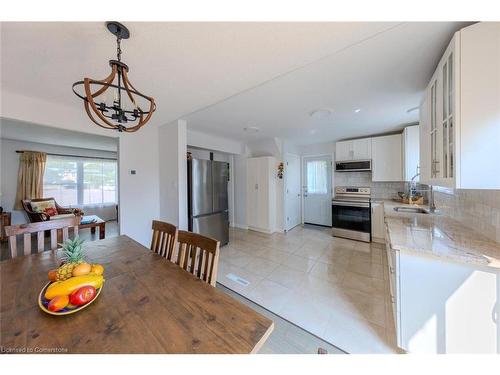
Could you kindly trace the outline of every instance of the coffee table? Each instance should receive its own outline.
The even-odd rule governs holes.
[[[90,228],[92,234],[95,234],[97,226],[99,229],[99,239],[101,240],[105,238],[105,226],[106,222],[102,219],[96,215],[88,215],[82,217],[81,221],[93,220],[93,222],[86,224],[81,224],[78,226],[79,230],[83,229]]]

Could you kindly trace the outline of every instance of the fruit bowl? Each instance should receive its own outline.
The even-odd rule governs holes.
[[[68,305],[62,309],[58,311],[50,311],[48,308],[49,301],[44,297],[47,289],[53,282],[48,282],[42,289],[39,295],[38,299],[38,303],[41,310],[48,314],[58,316],[63,315],[67,315],[75,313],[87,307],[93,303],[97,299],[101,292],[104,283],[100,288],[96,288],[96,292],[94,298],[85,304],[78,306]]]

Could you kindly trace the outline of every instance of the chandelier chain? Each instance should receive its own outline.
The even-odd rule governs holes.
[[[117,37],[117,59],[120,63],[121,61],[121,52],[122,54],[121,45],[121,38],[119,37]]]

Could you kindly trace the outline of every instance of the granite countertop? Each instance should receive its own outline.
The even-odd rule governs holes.
[[[394,211],[393,207],[405,205],[398,202],[389,200],[377,200],[384,203],[385,220],[388,230],[389,240],[393,249],[423,255],[437,257],[474,265],[491,267],[500,270],[500,244],[478,233],[449,217],[438,214],[425,214],[401,213]],[[427,206],[417,206],[427,209]]]

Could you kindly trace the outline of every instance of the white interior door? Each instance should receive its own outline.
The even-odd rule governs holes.
[[[321,156],[317,157],[304,157],[303,169],[304,173],[303,179],[304,213],[304,222],[312,224],[328,226],[332,226],[332,205],[331,186],[332,160],[330,156]]]
[[[300,184],[301,186],[300,177],[300,156],[292,154],[286,154],[285,181],[286,188],[285,197],[285,230],[290,230],[301,223],[301,198]]]

